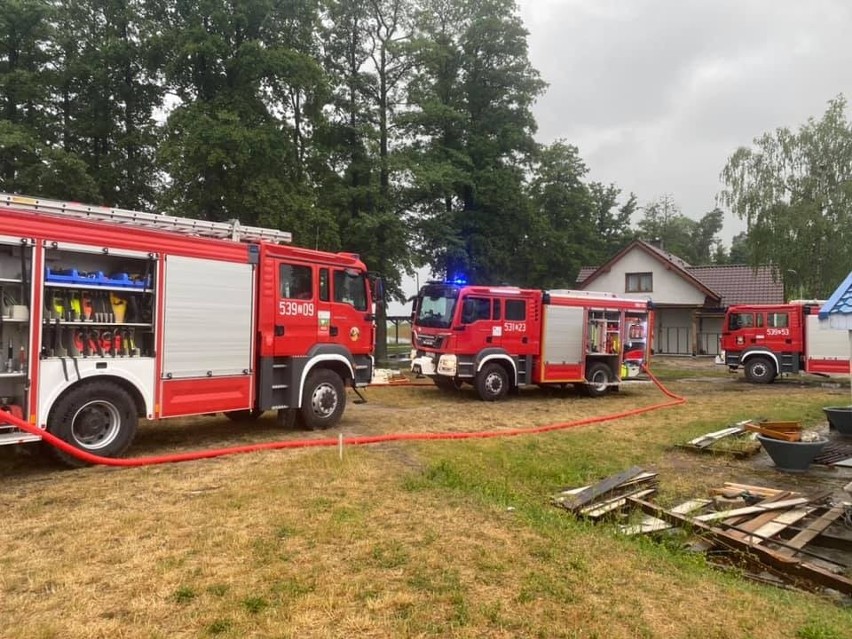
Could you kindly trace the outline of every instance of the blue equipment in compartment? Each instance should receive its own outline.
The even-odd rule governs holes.
[[[116,273],[108,277],[102,271],[81,273],[76,269],[62,269],[58,272],[50,267],[46,267],[45,283],[74,284],[82,287],[89,286],[107,286],[134,289],[146,289],[149,282],[131,278],[128,273]]]

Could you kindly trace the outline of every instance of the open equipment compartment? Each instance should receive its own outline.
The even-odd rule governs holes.
[[[42,340],[42,358],[85,357],[153,357],[155,349],[154,334],[154,308],[155,298],[152,287],[156,273],[156,255],[132,257],[102,249],[98,252],[52,247],[45,250],[44,296],[45,303]]]
[[[33,242],[24,238],[0,237],[0,410],[7,411],[22,419],[29,419],[28,409],[30,384],[30,348],[31,336],[30,305],[32,286],[32,270]],[[24,441],[33,438],[8,425],[0,425],[0,441],[7,438]]]

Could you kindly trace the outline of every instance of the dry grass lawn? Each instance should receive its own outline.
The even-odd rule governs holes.
[[[336,448],[268,452],[173,465],[128,469],[90,468],[69,472],[8,449],[0,450],[3,516],[0,522],[0,635],[3,639],[163,637],[798,637],[804,639],[852,637],[851,611],[817,595],[756,585],[708,567],[701,556],[688,555],[675,544],[620,538],[611,527],[586,524],[549,505],[549,496],[565,486],[594,480],[635,463],[661,471],[662,501],[692,496],[726,480],[774,485],[811,480],[833,489],[835,479],[812,480],[780,475],[756,458],[693,457],[670,446],[739,419],[761,415],[820,423],[820,406],[842,402],[849,392],[784,383],[762,388],[723,378],[671,384],[690,401],[684,406],[604,424],[532,436],[458,442],[398,443],[346,449],[341,462]],[[271,419],[243,426],[212,417],[144,426],[131,453],[140,456],[276,439],[404,432],[473,431],[540,425],[652,404],[664,399],[651,385],[636,385],[596,401],[574,394],[527,390],[501,404],[479,403],[470,391],[446,395],[431,387],[370,389],[368,405],[350,405],[341,427],[329,433],[281,433]]]

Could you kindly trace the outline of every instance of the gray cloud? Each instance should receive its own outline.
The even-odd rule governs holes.
[[[847,33],[852,21],[852,4],[844,0],[813,0],[807,3],[794,0],[680,0],[518,0],[528,30],[531,60],[550,86],[535,108],[542,143],[561,138],[579,146],[595,180],[615,183],[625,191],[635,191],[643,203],[665,193],[671,193],[687,215],[696,218],[715,206],[715,197],[721,186],[718,176],[731,152],[764,132],[780,126],[796,127],[811,116],[820,117],[829,99],[852,88],[852,42]],[[729,214],[723,234],[727,241],[744,226]]]

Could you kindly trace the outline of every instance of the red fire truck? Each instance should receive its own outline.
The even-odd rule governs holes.
[[[133,440],[139,418],[156,419],[222,412],[234,420],[253,419],[268,410],[277,410],[280,423],[287,425],[300,421],[309,428],[324,428],[339,422],[346,403],[345,384],[360,388],[370,383],[373,367],[374,329],[371,292],[365,266],[355,254],[334,254],[289,246],[289,232],[215,222],[0,194],[0,400],[2,407],[79,448],[101,456],[122,456]],[[0,423],[0,445],[40,439]],[[75,460],[57,452],[69,464]]]
[[[827,329],[819,324],[818,313],[823,302],[801,300],[779,305],[738,305],[729,307],[725,318],[717,363],[727,365],[731,371],[743,368],[747,380],[754,383],[771,383],[779,374],[800,372],[818,374],[849,374],[849,359],[845,332]]]
[[[473,385],[482,400],[494,402],[520,386],[534,384],[540,386],[574,384],[581,386],[592,396],[600,395],[617,386],[622,378],[637,375],[650,350],[649,301],[621,298],[605,293],[564,290],[541,291],[506,287],[468,286],[451,283],[433,282],[422,287],[414,302],[411,363],[412,371],[429,377],[442,389],[459,388],[464,382]]]

